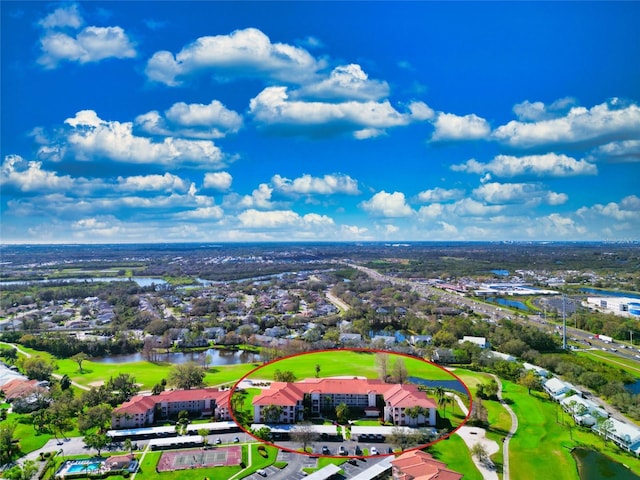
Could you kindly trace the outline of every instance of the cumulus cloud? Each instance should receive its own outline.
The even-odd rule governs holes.
[[[323,226],[330,226],[334,224],[333,220],[328,216],[311,213],[301,216],[297,213],[290,210],[282,210],[262,211],[253,209],[249,209],[239,214],[238,218],[242,226],[246,228],[267,228],[272,229],[286,227],[299,227],[303,228]]]
[[[544,190],[541,185],[529,183],[505,183],[507,184],[492,182],[494,183],[486,183],[477,188],[472,192],[475,197],[489,204],[503,204],[524,203],[534,205],[542,202],[554,205],[558,205],[566,202],[568,198],[566,194],[553,192]]]
[[[221,138],[231,133],[236,133],[241,127],[243,123],[242,116],[236,112],[228,109],[218,100],[214,100],[208,104],[187,104],[183,102],[176,103],[162,114],[157,111],[152,111],[138,116],[135,120],[135,126],[144,132],[152,135],[173,136],[207,139]]]
[[[474,114],[470,114],[463,116],[458,116],[454,114],[440,112],[434,123],[435,130],[431,138],[432,141],[472,140],[488,138],[491,130],[488,122],[484,119]]]
[[[474,217],[492,217],[502,212],[506,208],[502,205],[486,205],[485,203],[477,201],[471,198],[465,198],[447,206],[446,210],[451,213],[461,217],[465,217],[469,216]]]
[[[69,27],[74,29],[78,29],[83,25],[84,21],[80,13],[77,5],[73,4],[65,7],[58,8],[37,23],[41,26],[46,29],[62,28]]]
[[[570,97],[566,97],[555,101],[551,105],[546,105],[542,102],[529,102],[528,100],[514,106],[513,110],[520,121],[537,121],[546,120],[563,116],[570,108],[576,104],[575,98]]]
[[[415,213],[412,209],[406,202],[404,194],[401,192],[387,193],[385,190],[377,193],[370,199],[361,203],[360,207],[371,215],[381,217],[392,218],[407,217],[412,215]]]
[[[330,136],[347,132],[351,132],[357,138],[368,138],[379,135],[386,128],[406,125],[423,118],[414,118],[412,112],[401,113],[392,107],[388,100],[379,102],[369,101],[348,101],[336,103],[327,103],[315,101],[302,101],[290,99],[287,87],[268,87],[250,101],[250,113],[262,126],[278,133],[314,136]],[[412,106],[419,116],[424,114],[424,108],[416,104]]]
[[[608,143],[597,148],[592,154],[595,159],[604,159],[623,162],[640,162],[640,140],[624,140],[626,141],[612,142]]]
[[[218,220],[224,217],[224,212],[222,208],[214,205],[214,206],[203,207],[192,210],[181,212],[174,216],[178,219],[208,220]]]
[[[622,199],[620,203],[612,202],[605,204],[596,204],[591,207],[582,207],[577,212],[578,215],[586,219],[592,219],[597,218],[613,220],[621,222],[632,222],[636,228],[640,225],[640,198],[635,195],[630,195]]]
[[[149,191],[186,192],[190,190],[191,183],[175,175],[166,172],[164,175],[148,175],[140,176],[118,177],[119,189],[123,191]]]
[[[440,187],[436,187],[436,188],[423,191],[418,194],[418,201],[425,203],[436,203],[459,199],[465,194],[464,190],[458,189],[445,189]]]
[[[490,173],[500,177],[514,177],[527,175],[541,177],[565,177],[583,175],[597,175],[597,166],[585,160],[578,160],[562,154],[548,153],[549,154],[517,157],[508,155],[498,155],[488,163],[482,163],[472,159],[462,164],[451,166],[452,170],[470,173],[481,174]]]
[[[276,191],[286,194],[313,195],[315,194],[324,195],[344,194],[351,195],[356,195],[360,193],[358,186],[358,182],[347,175],[335,174],[329,174],[322,177],[314,177],[307,174],[292,180],[276,174],[271,181]]]
[[[215,190],[222,191],[228,190],[231,186],[233,180],[231,175],[227,172],[207,172],[204,177],[203,188],[210,188]]]
[[[523,148],[557,145],[563,145],[596,144],[605,142],[637,139],[640,134],[640,107],[635,104],[626,104],[618,99],[614,99],[609,102],[594,106],[590,109],[583,107],[572,107],[564,117],[531,122],[513,121],[497,128],[493,133],[494,138],[512,147]]]
[[[37,62],[47,69],[56,68],[60,62],[65,61],[83,63],[97,62],[109,58],[132,58],[136,56],[135,45],[120,26],[88,26],[79,31],[84,22],[78,10],[77,5],[59,8],[38,23],[46,30],[40,40],[42,53]]]
[[[68,155],[73,155],[76,160],[91,161],[100,158],[107,158],[113,161],[137,164],[154,164],[173,165],[188,164],[204,167],[220,167],[224,165],[225,157],[219,148],[211,141],[182,139],[169,137],[160,142],[154,142],[150,138],[135,136],[133,132],[133,124],[129,122],[108,121],[100,119],[93,110],[85,110],[77,113],[74,117],[66,119],[64,123],[69,127],[58,141],[40,148],[39,155],[52,160],[60,160]]]
[[[42,169],[42,162],[34,161],[27,161],[18,155],[7,155],[4,160],[0,172],[0,185],[5,187],[12,186],[23,192],[32,192],[53,191],[68,190],[74,187],[74,179],[68,175],[60,176],[55,172],[47,171]]]
[[[323,67],[323,63],[318,61],[304,49],[282,43],[272,43],[267,35],[254,27],[241,30],[237,30],[228,35],[222,35],[201,37],[185,47],[175,55],[168,51],[158,51],[147,61],[146,74],[149,80],[172,86],[179,85],[184,78],[197,72],[210,71],[220,80],[232,77],[263,77],[267,79],[296,83],[306,81]]]
[[[259,185],[257,189],[254,189],[251,195],[246,195],[237,200],[234,195],[227,198],[226,202],[230,205],[236,204],[241,207],[246,208],[253,208],[270,209],[274,206],[271,200],[273,191],[272,187],[265,183]]]
[[[385,81],[370,80],[367,75],[362,69],[360,65],[354,64],[350,64],[337,67],[333,69],[328,78],[302,87],[294,93],[294,97],[299,98],[322,100],[355,100],[366,101],[370,100],[374,101],[389,96],[389,86]]]

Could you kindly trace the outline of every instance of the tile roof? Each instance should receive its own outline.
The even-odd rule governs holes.
[[[420,391],[416,385],[406,384],[402,385],[398,384],[384,394],[384,400],[395,407],[406,408],[416,406],[420,406],[426,408],[436,408],[436,404],[434,400],[428,398],[424,392]]]
[[[33,380],[13,379],[8,382],[0,388],[5,394],[6,400],[12,400],[24,396],[33,392],[41,388],[38,386],[39,380]]]
[[[425,452],[417,450],[413,450],[402,454],[394,460],[391,461],[392,466],[401,472],[399,475],[395,473],[394,478],[401,480],[460,480],[464,475],[448,469],[446,464],[436,460],[429,454]]]
[[[219,390],[216,388],[204,388],[201,389],[166,391],[162,392],[158,395],[137,395],[121,405],[114,410],[114,414],[141,414],[145,413],[149,410],[154,409],[156,404],[163,403],[172,403],[194,401],[199,401],[207,399],[215,400],[216,405],[225,407],[228,403],[231,390]]]

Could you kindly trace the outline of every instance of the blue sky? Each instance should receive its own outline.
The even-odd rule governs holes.
[[[217,242],[231,241],[639,240],[640,233],[640,2],[499,3],[481,2],[63,2],[2,2],[1,242],[8,243]]]

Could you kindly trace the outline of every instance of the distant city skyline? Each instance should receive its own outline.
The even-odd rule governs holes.
[[[639,241],[640,235],[640,2],[132,2],[1,2],[2,39],[0,243],[122,243],[310,241]]]

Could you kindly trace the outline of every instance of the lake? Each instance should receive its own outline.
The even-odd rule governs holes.
[[[580,291],[584,293],[601,296],[610,296],[632,298],[636,298],[640,299],[640,294],[630,293],[615,291],[598,289],[588,288],[581,288]]]
[[[109,282],[122,281],[133,281],[141,287],[147,287],[153,285],[161,286],[167,284],[167,282],[161,278],[141,277],[89,277],[85,278],[68,278],[50,279],[38,280],[16,281],[8,281],[0,282],[0,285],[17,285],[36,284],[59,283]]]
[[[190,362],[194,362],[200,365],[204,365],[206,355],[210,355],[210,360],[207,366],[215,366],[232,365],[248,363],[262,362],[262,358],[260,354],[241,350],[210,349],[200,352],[179,352],[159,353],[157,356],[159,361],[174,364],[181,364]],[[90,360],[100,363],[108,363],[119,364],[146,361],[142,353],[136,353],[132,354],[114,355],[107,357],[97,357]]]
[[[582,448],[577,448],[572,451],[572,455],[576,461],[579,475],[581,480],[638,480],[640,477],[636,475],[623,465],[596,451]]]
[[[529,311],[529,309],[524,303],[519,301],[502,298],[496,297],[486,297],[487,301],[501,305],[519,309],[525,311]]]
[[[446,389],[450,390],[454,390],[466,396],[468,393],[464,385],[460,381],[456,380],[429,380],[418,377],[409,377],[408,380],[412,383],[426,386],[431,388],[435,388],[440,386]]]

